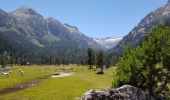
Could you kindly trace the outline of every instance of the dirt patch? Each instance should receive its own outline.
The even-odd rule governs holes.
[[[65,77],[73,75],[73,73],[62,73],[58,74],[56,76],[56,74],[51,76],[51,78],[56,78]]]

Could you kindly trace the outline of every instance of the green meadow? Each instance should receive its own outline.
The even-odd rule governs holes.
[[[115,68],[113,67],[106,70],[105,74],[101,75],[99,74],[95,74],[99,71],[97,69],[93,69],[89,70],[87,66],[67,65],[72,67],[74,69],[67,70],[63,70],[64,67],[67,67],[65,66],[38,66],[34,65],[36,66],[29,66],[17,67],[17,66],[7,69],[12,71],[10,75],[9,76],[1,75],[0,76],[0,90],[11,87],[13,87],[41,78],[48,77],[47,79],[42,80],[37,84],[34,86],[21,90],[15,92],[2,95],[0,95],[0,100],[79,100],[82,94],[87,91],[93,89],[107,89],[111,88],[113,80],[114,80],[114,72]],[[54,74],[61,73],[59,72],[63,72],[67,73],[72,72],[74,73],[70,76],[65,77],[53,78],[49,77],[50,76]],[[18,72],[19,68],[20,69],[24,71],[24,75],[22,77]],[[56,70],[55,71],[56,68],[61,68]]]

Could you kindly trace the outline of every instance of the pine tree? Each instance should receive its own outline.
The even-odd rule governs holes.
[[[10,55],[6,50],[1,56],[1,63],[2,67],[6,67],[7,64],[10,64],[10,59],[11,59]]]
[[[137,87],[141,88],[144,90],[149,92],[149,94],[155,97],[159,95],[167,95],[169,90],[168,85],[170,82],[170,63],[169,65],[170,57],[170,27],[168,26],[162,25],[160,24],[154,28],[149,34],[152,34],[147,36],[146,35],[145,41],[141,44],[138,46],[134,48],[127,48],[125,53],[121,59],[119,60],[117,74],[118,74],[117,81],[114,85],[117,85],[130,84]]]
[[[87,56],[88,60],[88,62],[87,60],[89,67],[90,65],[90,70],[92,67],[92,66],[94,63],[93,50],[90,48],[88,48],[87,52],[88,54],[88,58]]]
[[[103,52],[99,52],[97,55],[96,59],[97,63],[96,61],[97,65],[97,67],[101,68],[100,69],[100,73],[103,74],[104,73],[103,69],[104,61],[104,56]]]

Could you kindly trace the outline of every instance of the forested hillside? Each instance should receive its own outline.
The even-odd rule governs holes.
[[[2,10],[0,10],[0,33],[1,37],[0,42],[0,52],[1,56],[4,52],[7,52],[11,58],[10,62],[14,63],[23,64],[29,63],[34,64],[58,64],[65,63],[63,64],[72,63],[85,63],[86,51],[89,48],[91,48],[98,51],[99,50],[106,50],[106,48],[87,36],[86,36],[82,33],[75,27],[67,24],[63,24],[61,23],[57,20],[53,18],[45,18],[41,15],[32,9],[27,7],[22,7],[12,12],[8,13]]]

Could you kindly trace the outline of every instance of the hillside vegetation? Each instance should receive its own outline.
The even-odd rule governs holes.
[[[169,93],[169,89],[168,86],[170,82],[170,34],[170,27],[169,25],[165,25],[159,24],[153,29],[151,31],[149,36],[145,36],[145,41],[138,46],[134,48],[127,47],[126,51],[123,56],[120,60],[117,67],[117,81],[113,81],[115,82],[114,84],[115,86],[119,86],[125,84],[130,84],[134,86],[138,87],[144,90],[154,97],[161,96],[163,96],[168,98],[170,97]]]

